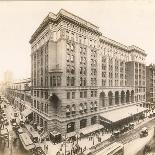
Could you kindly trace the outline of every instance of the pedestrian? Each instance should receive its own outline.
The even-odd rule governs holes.
[[[46,151],[46,145],[44,143],[44,151]]]
[[[48,154],[48,145],[46,145],[46,154]]]

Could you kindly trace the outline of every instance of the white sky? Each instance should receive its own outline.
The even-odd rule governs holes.
[[[87,20],[100,27],[100,31],[106,36],[117,41],[125,44],[126,45],[131,45],[133,44],[145,50],[148,55],[147,58],[147,64],[151,63],[155,63],[155,22],[155,1],[147,0],[142,1],[134,0],[122,1],[114,0],[109,1],[68,1],[64,2],[60,1],[54,2],[50,1],[44,2],[39,1],[29,2],[31,1],[23,2],[11,2],[1,1],[0,4],[0,80],[3,80],[3,75],[6,70],[10,70],[14,73],[14,78],[19,78],[30,77],[30,51],[31,53],[29,42],[31,36],[36,29],[49,12],[57,13],[61,8],[65,9],[77,15],[86,20]]]

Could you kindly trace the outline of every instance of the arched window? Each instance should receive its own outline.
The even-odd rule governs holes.
[[[76,112],[76,107],[74,103],[72,106],[72,114],[75,114]]]
[[[87,103],[84,103],[84,112],[87,112]]]
[[[75,72],[75,68],[73,66],[71,69],[71,74],[74,74]]]
[[[82,103],[80,103],[79,109],[80,113],[83,113],[84,107]]]
[[[95,101],[94,104],[94,109],[97,110],[98,104],[97,106],[97,101]]]
[[[92,112],[94,108],[93,107],[93,102],[91,102],[90,105],[90,109]]]
[[[70,114],[70,105],[67,105],[66,108],[66,116],[69,116]]]

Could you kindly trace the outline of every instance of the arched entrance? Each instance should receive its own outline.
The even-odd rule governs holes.
[[[115,93],[115,103],[116,105],[119,104],[119,92],[117,90]]]
[[[113,93],[111,91],[108,93],[109,105],[110,107],[112,105],[112,101]]]
[[[121,91],[121,103],[124,103],[125,99],[125,92],[123,91]]]
[[[105,103],[105,94],[106,93],[102,92],[100,94],[100,98],[99,102],[100,100],[100,105],[101,107],[105,107],[106,106]]]
[[[129,90],[127,90],[126,95],[126,103],[129,103],[129,97],[130,95]]]
[[[132,90],[131,93],[131,101],[133,104],[134,100],[134,90]]]

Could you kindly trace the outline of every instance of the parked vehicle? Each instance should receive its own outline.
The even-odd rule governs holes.
[[[135,125],[133,124],[135,123],[129,123],[129,129],[133,129]]]
[[[20,121],[20,126],[23,127],[25,123],[23,122],[25,121]]]
[[[12,124],[13,130],[18,130],[20,127],[17,123],[14,123]]]
[[[117,130],[113,132],[111,136],[113,138],[118,138],[120,134],[120,131]]]
[[[18,128],[17,130],[17,134],[22,134],[24,132],[22,128]]]
[[[141,138],[144,137],[148,136],[148,129],[145,127],[143,127],[140,132],[140,136]]]

